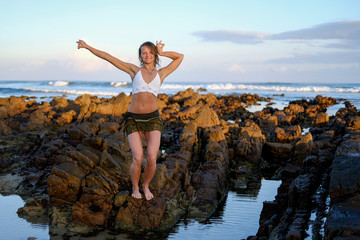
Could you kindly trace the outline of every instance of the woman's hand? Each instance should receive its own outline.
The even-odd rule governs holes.
[[[78,49],[82,48],[86,48],[88,45],[82,40],[80,40],[76,42],[78,45]]]
[[[162,43],[161,39],[158,43],[158,41],[156,41],[156,47],[159,55],[162,56],[163,54],[163,48],[165,45],[166,44]]]

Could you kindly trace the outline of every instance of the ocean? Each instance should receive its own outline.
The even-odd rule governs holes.
[[[202,94],[213,93],[218,96],[235,94],[238,95],[245,93],[257,94],[262,97],[269,97],[274,98],[275,107],[282,111],[282,107],[287,105],[289,101],[303,99],[312,99],[319,95],[336,98],[340,104],[345,100],[350,101],[353,105],[359,109],[360,105],[360,83],[297,83],[275,82],[245,83],[225,83],[221,82],[215,83],[208,83],[200,82],[165,82],[160,89],[160,93],[164,93],[169,95],[173,95],[180,91],[191,88],[196,91],[201,88],[207,90],[200,92]],[[54,97],[59,97],[65,95],[67,98],[72,100],[81,95],[88,94],[102,98],[106,98],[115,96],[122,92],[128,95],[131,94],[132,88],[130,80],[126,82],[92,81],[65,81],[59,80],[57,81],[0,81],[0,97],[23,96],[35,97],[36,101],[50,101]]]

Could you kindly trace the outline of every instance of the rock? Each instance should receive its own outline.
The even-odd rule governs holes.
[[[30,114],[29,124],[28,125],[28,129],[31,131],[41,130],[51,125],[51,119],[53,114],[55,114],[56,113],[51,110],[52,108],[45,105],[45,106],[42,107]]]
[[[307,133],[306,135],[302,136],[300,136],[299,140],[295,142],[294,150],[293,161],[295,165],[300,166],[302,167],[304,159],[313,153],[315,149],[315,144],[314,146],[312,135],[311,133]]]
[[[55,107],[56,108],[66,108],[68,105],[68,100],[66,98],[62,97],[60,98],[56,97],[51,101],[51,105]]]
[[[9,99],[9,105],[5,105],[7,108],[7,114],[11,117],[16,115],[25,111],[27,106],[27,102],[22,98],[21,97],[17,97],[11,96]],[[3,102],[4,103],[7,101]]]
[[[217,114],[211,109],[207,106],[205,105],[201,107],[200,107],[195,116],[194,120],[193,120],[195,124],[197,124],[198,127],[204,127],[202,128],[209,127],[220,125],[220,122]]]
[[[360,129],[360,116],[355,116],[350,118],[347,124],[347,130],[350,131],[358,131],[359,133]]]
[[[306,113],[309,118],[315,118],[317,114],[321,109],[320,109],[319,105],[309,105],[306,109]]]
[[[289,205],[293,207],[294,208],[303,209],[305,210],[310,208],[311,206],[311,200],[310,196],[312,195],[312,182],[310,177],[307,173],[303,175],[299,175],[290,185],[288,195],[289,193]]]
[[[23,177],[18,175],[7,174],[5,175],[0,176],[0,193],[5,194],[14,194],[19,187],[24,178]]]
[[[81,186],[81,181],[85,174],[80,167],[76,164],[72,162],[66,162],[61,164],[57,167],[53,169],[47,181],[47,190],[50,197],[50,201],[54,203],[63,204],[68,204],[76,202],[78,198]]]
[[[314,126],[317,127],[322,127],[326,125],[329,121],[329,117],[328,114],[324,113],[325,112],[321,112],[317,114],[314,120]]]
[[[360,167],[359,157],[360,155],[360,134],[356,132],[352,132],[344,137],[344,140],[338,148],[335,155],[335,159],[333,161],[329,188],[331,204],[327,219],[325,235],[327,239],[346,238],[355,239],[360,236],[360,204],[359,206],[360,198],[360,191],[359,193],[360,179],[359,175]]]
[[[260,225],[264,223],[273,217],[273,216],[276,212],[276,209],[277,205],[275,201],[264,201],[263,203],[263,207],[260,216],[259,223]]]
[[[194,91],[192,88],[189,88],[184,91],[180,91],[174,96],[171,98],[175,101],[178,101],[183,100],[183,101],[188,98],[189,98],[196,93]]]
[[[0,120],[8,118],[7,109],[6,107],[2,106],[0,106]]]
[[[271,132],[272,130],[278,126],[278,118],[277,116],[269,115],[263,118],[260,118],[259,123],[259,125],[261,129],[265,129],[267,132]]]
[[[259,163],[262,152],[262,149],[265,142],[265,137],[262,133],[260,129],[256,124],[252,124],[251,126],[247,127],[241,128],[241,131],[236,142],[236,146],[234,150],[235,156],[238,158],[244,159],[253,163]]]
[[[262,155],[264,159],[271,163],[273,163],[277,164],[286,162],[288,159],[292,157],[293,145],[288,143],[283,143],[265,142],[265,143],[262,150]]]
[[[301,132],[301,127],[298,125],[294,125],[296,126],[292,126],[284,128],[285,129],[278,127],[274,129],[276,130],[273,131],[271,139],[276,142],[281,143],[289,143],[293,141],[298,137],[300,136]]]
[[[7,125],[5,121],[0,120],[0,134],[3,135],[10,135],[12,133],[12,129]]]
[[[68,134],[70,138],[79,142],[81,142],[84,138],[88,138],[94,135],[98,130],[98,126],[89,122],[83,122],[85,123],[78,124],[70,129]]]
[[[314,102],[315,102],[325,108],[333,105],[336,104],[336,99],[331,97],[323,97],[320,95],[319,95],[315,97]]]
[[[87,106],[85,105],[89,106],[92,100],[90,99],[92,98],[91,95],[87,94],[83,94],[85,95],[82,95],[76,98],[74,102],[74,103],[79,105],[80,107],[85,106]]]
[[[305,109],[304,111],[304,107],[298,104],[289,104],[288,108],[286,109],[285,110],[286,113],[288,109],[289,113],[290,116],[290,114],[294,114],[296,115],[300,113],[304,113]]]
[[[187,107],[191,106],[196,105],[197,101],[201,98],[199,93],[195,93],[191,95],[191,97],[184,101],[183,107]]]
[[[26,199],[24,207],[18,208],[17,214],[21,217],[26,219],[30,221],[34,221],[37,218],[45,218],[49,201],[48,197],[45,195],[39,195]]]
[[[59,126],[63,126],[65,124],[71,123],[76,115],[76,112],[74,110],[70,110],[70,111],[63,113],[55,120]]]

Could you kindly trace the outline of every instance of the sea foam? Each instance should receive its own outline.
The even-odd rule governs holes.
[[[50,81],[48,84],[52,86],[58,87],[67,86],[68,86],[70,82],[66,81]]]
[[[25,88],[23,88],[23,90],[35,92],[54,93],[59,93],[75,95],[82,95],[87,94],[97,96],[116,96],[120,93],[118,92],[108,92],[92,91],[88,91],[70,90],[59,90],[43,89]]]

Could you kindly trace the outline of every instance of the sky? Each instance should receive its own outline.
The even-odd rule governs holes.
[[[76,40],[82,39],[95,48],[105,51],[124,61],[139,64],[137,55],[139,46],[144,42],[162,40],[165,44],[164,50],[180,52],[184,54],[184,60],[178,69],[165,80],[171,82],[212,82],[235,83],[263,82],[360,83],[360,0],[319,0],[315,1],[261,0],[248,1],[242,0],[214,1],[210,0],[154,1],[90,0],[64,1],[16,0],[18,1],[0,1],[0,80],[13,80],[120,81],[130,81],[130,77],[107,62],[96,57],[84,49],[77,50]],[[166,66],[171,60],[161,57],[161,67]]]

